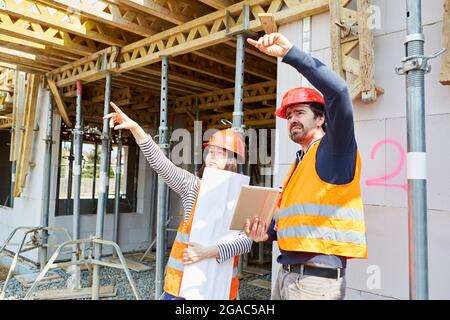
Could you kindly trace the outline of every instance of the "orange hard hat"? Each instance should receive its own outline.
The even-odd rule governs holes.
[[[286,119],[286,109],[290,106],[297,104],[306,103],[320,103],[324,108],[325,102],[323,96],[316,90],[312,88],[306,87],[299,87],[290,90],[285,93],[283,97],[281,107],[276,110],[276,116],[281,118]]]
[[[232,129],[225,129],[217,132],[212,135],[207,143],[204,144],[204,148],[209,145],[220,147],[235,153],[239,155],[243,160],[245,157],[245,146],[244,141],[242,137],[239,133]]]

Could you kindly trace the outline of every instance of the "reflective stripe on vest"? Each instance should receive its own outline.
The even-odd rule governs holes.
[[[349,257],[366,258],[367,254],[366,238],[363,207],[359,183],[361,162],[358,152],[357,156],[354,179],[346,185],[333,185],[322,180],[318,175],[316,169],[316,157],[320,142],[311,147],[297,167],[293,165],[285,181],[278,205],[276,221],[278,243],[280,248],[287,251],[310,252]]]
[[[172,247],[171,253],[167,264],[164,285],[164,291],[174,296],[179,297],[184,268],[183,257],[183,250],[186,248],[189,241],[190,232],[198,198],[198,193],[188,221],[185,225],[183,219],[180,223],[176,237]],[[237,298],[239,284],[238,275],[238,268],[237,268],[239,257],[235,257],[233,267],[233,271],[231,283],[229,299],[233,300]]]

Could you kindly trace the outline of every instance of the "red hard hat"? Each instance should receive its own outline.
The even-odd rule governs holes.
[[[232,152],[236,153],[244,159],[245,157],[245,145],[243,140],[240,134],[232,129],[225,129],[217,132],[212,135],[207,143],[204,144],[204,147],[211,145],[223,148]]]
[[[283,97],[281,107],[276,110],[276,116],[281,118],[286,119],[286,109],[290,106],[297,104],[306,103],[313,103],[313,102],[321,104],[323,106],[325,106],[325,102],[321,94],[316,90],[312,88],[306,87],[300,87],[289,90],[285,93]]]

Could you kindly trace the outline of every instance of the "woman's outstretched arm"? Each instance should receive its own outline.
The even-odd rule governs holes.
[[[148,134],[144,131],[140,125],[130,118],[118,107],[111,101],[111,105],[115,111],[105,116],[104,119],[110,119],[110,127],[116,130],[129,129],[150,165],[167,184],[172,189],[183,197],[198,183],[198,178],[194,175],[186,170],[180,168],[173,164],[163,153],[158,146]]]

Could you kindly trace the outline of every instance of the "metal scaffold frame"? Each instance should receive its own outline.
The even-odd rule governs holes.
[[[18,250],[15,252],[13,260],[10,266],[8,274],[0,294],[0,300],[5,299],[6,291],[7,287],[15,269],[19,259],[20,254],[36,249],[40,250],[44,247],[47,249],[49,246],[48,242],[43,239],[41,235],[45,233],[48,237],[48,231],[55,232],[62,232],[66,235],[68,239],[71,239],[71,236],[65,228],[61,228],[37,227],[32,227],[22,226],[14,229],[9,235],[0,249],[0,254],[9,246],[18,245]],[[25,232],[22,237],[21,241],[18,243],[11,243],[11,241],[16,234],[19,230],[24,230]],[[30,234],[31,234],[30,240],[26,243],[25,241]]]
[[[51,269],[76,265],[94,265],[94,269],[101,266],[120,269],[124,270],[131,288],[137,300],[140,300],[140,296],[123,255],[119,246],[112,241],[104,240],[93,237],[88,238],[90,239],[70,240],[60,244],[41,272],[39,274],[36,280],[26,294],[23,300],[29,300],[33,298],[33,294],[41,280],[43,279],[47,272]],[[57,263],[55,262],[63,248],[72,246],[74,245],[84,245],[80,251],[79,257],[81,258],[76,261]],[[115,250],[120,262],[120,264],[102,261],[93,257],[97,253],[98,247],[103,245],[111,246]],[[99,296],[99,287],[92,285],[92,300],[98,300]],[[85,244],[89,245],[87,249]]]

